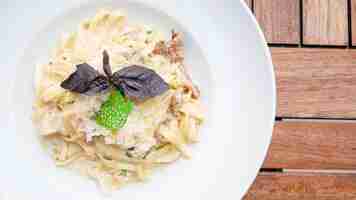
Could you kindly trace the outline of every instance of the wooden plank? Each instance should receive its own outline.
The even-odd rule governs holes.
[[[245,200],[317,200],[351,200],[356,199],[356,174],[329,174],[307,173],[260,173],[244,199]]]
[[[274,62],[277,81],[278,104],[277,111],[277,115],[283,117],[316,117],[339,118],[356,118],[356,49],[330,49],[308,48],[271,48],[272,57]]]
[[[299,5],[299,0],[254,0],[254,11],[257,19],[260,25],[263,30],[268,43],[285,44],[299,44],[300,40],[300,28]]]
[[[270,148],[263,167],[268,168],[304,169],[332,169],[336,170],[351,169],[356,170],[356,123],[342,122],[287,122],[285,121],[276,123]]]
[[[352,32],[351,30],[352,36],[352,45],[355,46],[356,46],[356,0],[351,0],[351,26]]]
[[[252,8],[252,0],[245,0],[245,1],[249,8]]]
[[[348,45],[348,30],[347,7],[347,0],[303,0],[303,43],[307,45]]]

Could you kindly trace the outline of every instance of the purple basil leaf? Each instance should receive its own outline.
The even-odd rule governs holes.
[[[137,100],[142,101],[149,97],[150,97],[150,95],[149,91],[145,86],[144,88],[144,84],[139,81],[135,80],[127,79],[125,81],[121,81],[119,85],[119,88],[124,92],[125,96],[129,97],[129,98]]]
[[[143,101],[149,98],[157,96],[167,91],[169,88],[168,84],[154,71],[142,66],[134,65],[122,69],[116,72],[112,75],[111,80],[116,87],[120,88],[127,97],[131,99]]]
[[[110,87],[109,81],[108,80],[105,76],[101,75],[100,75],[93,81],[89,84],[89,88],[88,89],[85,93],[87,95],[94,95],[98,93],[103,93],[107,91]]]
[[[112,71],[111,69],[109,56],[107,51],[105,50],[104,49],[103,56],[103,69],[105,73],[108,77],[111,77],[112,75]]]
[[[107,89],[109,84],[107,78],[103,76],[97,71],[92,67],[86,63],[76,65],[77,69],[74,73],[73,73],[65,80],[61,83],[61,87],[65,89],[69,90],[73,92],[90,95],[101,92]]]

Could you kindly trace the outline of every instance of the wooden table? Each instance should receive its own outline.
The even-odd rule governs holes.
[[[269,152],[262,168],[255,182],[246,195],[244,200],[295,200],[314,199],[323,200],[356,199],[356,0],[246,0],[254,13],[264,32],[271,50],[276,74],[278,95],[278,105],[276,123]]]

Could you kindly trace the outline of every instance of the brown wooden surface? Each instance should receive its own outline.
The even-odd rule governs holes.
[[[254,0],[254,11],[257,19],[259,23],[265,34],[266,38],[269,43],[288,44],[298,44],[300,40],[300,34],[299,5],[300,5],[299,0]]]
[[[278,116],[287,117],[346,118],[356,118],[356,49],[296,48],[271,48],[272,55],[277,79],[278,107],[277,110]]]
[[[353,47],[354,46],[356,46],[356,0],[350,0],[351,12],[351,29],[352,29],[351,31],[352,35],[351,39]]]
[[[251,0],[256,17],[261,25],[269,44],[273,46],[271,50],[276,73],[278,98],[277,115],[282,121],[276,123],[270,148],[262,169],[254,184],[247,194],[245,200],[356,200],[356,48],[356,0]]]
[[[332,170],[349,169],[351,170],[356,169],[356,123],[348,122],[335,122],[300,121],[296,122],[277,122],[274,130],[272,142],[269,152],[264,164],[263,168],[306,169],[334,169]]]
[[[244,200],[352,200],[356,199],[356,174],[342,174],[304,173],[260,173]]]
[[[309,45],[347,45],[348,41],[348,34],[347,11],[347,0],[303,0],[303,43]]]

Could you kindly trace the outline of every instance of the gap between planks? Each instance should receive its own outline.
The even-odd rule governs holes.
[[[345,174],[356,175],[356,169],[354,170],[332,170],[314,169],[282,169],[272,168],[274,169],[266,168],[262,168],[260,171],[260,173],[298,173],[303,173],[314,174],[312,173],[319,174],[336,174],[334,175],[341,174],[339,175]]]
[[[314,174],[312,173],[319,174],[328,174],[341,175],[343,174],[356,175],[356,170],[327,170],[309,169],[284,169],[283,168],[282,173],[303,173]]]
[[[356,123],[356,118],[320,118],[305,118],[287,117],[277,117],[278,120],[275,121],[290,122],[310,122],[327,123]]]

